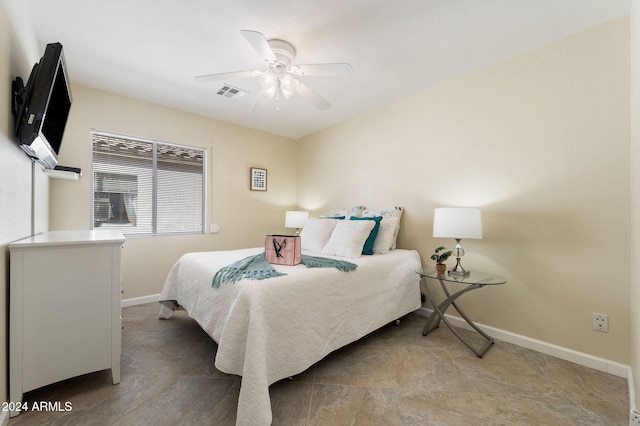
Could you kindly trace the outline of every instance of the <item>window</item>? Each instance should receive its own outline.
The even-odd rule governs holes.
[[[92,131],[93,153],[93,189],[92,194],[93,228],[110,227],[119,229],[126,235],[193,233],[203,233],[205,220],[205,175],[206,153],[202,148],[183,146]]]

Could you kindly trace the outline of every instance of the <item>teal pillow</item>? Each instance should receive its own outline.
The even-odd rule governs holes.
[[[375,224],[364,244],[362,252],[363,255],[374,255],[373,249],[375,240],[379,231],[380,223],[383,218],[381,216],[373,217],[359,217],[351,216],[349,220],[371,220],[375,221]]]

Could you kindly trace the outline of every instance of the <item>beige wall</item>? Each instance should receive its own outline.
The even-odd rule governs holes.
[[[48,183],[39,168],[34,168],[31,161],[18,146],[13,136],[13,120],[10,108],[11,102],[11,82],[17,76],[21,76],[26,81],[33,65],[39,58],[32,29],[25,17],[22,3],[8,0],[0,2],[0,198],[0,252],[0,350],[0,403],[8,399],[8,376],[7,372],[8,336],[7,332],[9,276],[9,257],[8,244],[31,235],[33,229],[45,230],[46,226],[47,209]],[[34,175],[37,183],[32,185]]]
[[[191,251],[219,250],[263,245],[265,234],[284,232],[284,211],[296,204],[296,145],[292,140],[119,96],[74,84],[72,88],[73,103],[60,154],[60,164],[79,167],[84,171],[79,181],[51,180],[50,228],[56,230],[90,228],[91,166],[90,130],[93,129],[175,143],[209,148],[208,205],[208,224],[219,223],[220,233],[186,236],[132,237],[126,241],[123,260],[124,298],[132,298],[159,293],[169,269],[182,254]],[[257,192],[249,190],[249,167],[268,168],[268,192]]]
[[[300,140],[298,171],[298,205],[322,214],[332,208],[362,204],[374,208],[402,205],[406,208],[398,246],[418,250],[426,265],[435,246],[454,242],[431,238],[433,208],[445,206],[477,206],[482,208],[485,239],[462,241],[467,253],[463,263],[467,268],[493,272],[507,277],[509,284],[468,294],[463,302],[470,315],[481,323],[625,364],[629,362],[630,311],[629,306],[630,183],[629,86],[629,19],[621,19],[426,91]],[[609,314],[610,333],[594,332],[591,326],[592,312]]]

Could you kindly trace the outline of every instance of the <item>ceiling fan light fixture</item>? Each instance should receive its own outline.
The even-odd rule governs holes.
[[[273,85],[273,86],[265,88],[262,89],[261,93],[266,97],[270,99],[273,99],[276,94],[277,90],[277,85]]]
[[[283,95],[287,100],[292,98],[296,93],[296,89],[299,84],[299,81],[287,74],[284,77],[280,78],[280,88]]]
[[[283,95],[286,100],[290,100],[294,95],[295,97],[296,92],[294,91],[285,90],[281,90],[282,95]]]
[[[262,89],[269,89],[275,86],[276,84],[277,76],[275,76],[272,72],[268,71],[261,74],[258,80],[259,84]]]

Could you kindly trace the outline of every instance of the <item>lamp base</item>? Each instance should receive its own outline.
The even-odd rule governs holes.
[[[462,266],[461,263],[461,257],[456,256],[456,263],[455,267],[448,271],[448,274],[452,276],[465,277],[470,275],[470,271],[465,270]],[[461,250],[457,252],[462,251],[461,256],[465,252]],[[459,244],[459,239],[458,241],[458,246]]]

